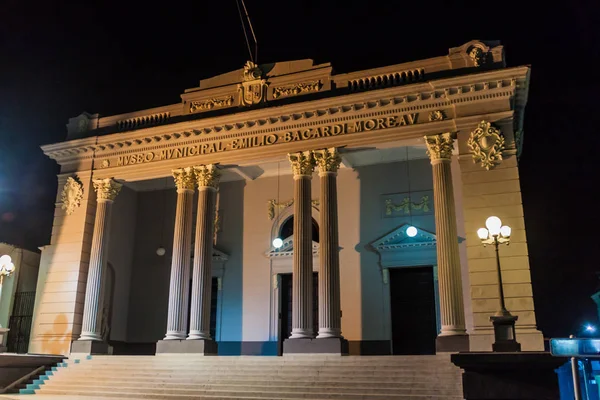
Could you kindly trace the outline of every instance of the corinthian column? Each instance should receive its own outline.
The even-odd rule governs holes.
[[[451,172],[451,161],[454,138],[450,132],[437,135],[426,136],[425,140],[433,171],[434,208],[436,229],[439,293],[440,303],[441,332],[437,340],[438,351],[449,351],[468,350],[468,338],[466,334],[458,240],[453,188]]]
[[[320,246],[320,259],[318,279],[319,297],[319,329],[317,338],[336,338],[341,336],[340,293],[339,259],[338,223],[337,200],[337,171],[341,161],[336,148],[313,151],[320,178],[320,205],[321,209],[319,230]]]
[[[188,296],[191,252],[192,206],[194,191],[194,171],[192,167],[172,170],[177,189],[177,202],[174,233],[168,311],[167,331],[164,340],[178,340],[185,339],[187,335]]]
[[[112,205],[122,186],[122,185],[109,178],[105,179],[97,179],[93,180],[93,185],[97,195],[97,203],[90,258],[86,287],[82,327],[82,332],[79,340],[85,340],[102,341],[99,322],[100,318],[99,312],[102,295],[102,285],[103,275],[107,261],[107,256],[110,228],[110,221]]]
[[[311,181],[314,168],[314,158],[310,151],[287,154],[291,164],[294,177],[294,223],[293,254],[292,329],[290,339],[313,338],[312,293],[312,225],[311,204]]]
[[[194,167],[199,192],[197,214],[192,283],[190,332],[187,340],[200,339],[210,340],[210,318],[212,279],[213,238],[217,188],[220,174],[214,164]]]

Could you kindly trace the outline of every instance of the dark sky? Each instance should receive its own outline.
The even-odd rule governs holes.
[[[447,50],[473,39],[498,39],[505,47],[508,66],[532,65],[531,91],[526,113],[524,149],[520,171],[538,323],[547,337],[575,333],[585,321],[597,322],[595,307],[589,296],[597,289],[598,258],[594,249],[598,245],[600,220],[595,193],[599,178],[598,93],[600,89],[600,7],[596,1],[548,2],[477,2],[473,4],[454,2],[380,0],[356,1],[245,0],[259,41],[259,63],[309,58],[319,62],[331,62],[338,73],[448,54]],[[64,140],[67,120],[83,111],[107,115],[178,102],[183,89],[197,86],[200,79],[239,68],[249,59],[235,0],[183,2],[88,2],[0,0],[0,240],[32,248],[49,243],[56,190],[56,163],[44,157],[38,145]]]

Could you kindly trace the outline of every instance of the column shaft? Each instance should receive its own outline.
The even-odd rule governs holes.
[[[312,272],[312,223],[311,200],[311,182],[314,163],[312,153],[307,152],[288,155],[291,162],[294,175],[294,231],[293,246],[292,307],[292,326],[291,339],[310,338],[314,337],[312,305],[313,297]]]
[[[90,340],[101,341],[101,327],[99,322],[101,317],[101,303],[103,299],[103,276],[107,261],[107,257],[110,229],[111,210],[114,200],[122,186],[111,179],[105,179],[103,180],[94,180],[93,184],[97,194],[97,203],[90,258],[86,287],[86,291],[84,303],[84,309],[82,321],[82,332],[79,340]]]
[[[181,340],[187,337],[187,327],[189,292],[191,246],[193,190],[193,170],[187,169],[173,171],[177,184],[177,205],[176,210],[170,283],[167,326],[167,331],[164,340]]]
[[[106,264],[110,224],[110,212],[112,207],[113,201],[100,201],[97,204],[91,251],[86,287],[86,291],[82,324],[82,332],[79,340],[101,340],[100,323],[100,303],[103,289],[102,280],[103,275]]]
[[[466,335],[463,299],[461,271],[458,242],[457,227],[451,169],[451,159],[453,139],[449,133],[435,136],[426,137],[433,171],[433,180],[437,251],[441,328],[440,336]]]
[[[214,223],[216,208],[216,197],[217,191],[213,184],[216,186],[216,171],[213,166],[201,166],[196,169],[199,190],[194,253],[192,284],[190,330],[188,340],[199,339],[210,340],[210,323],[212,276],[213,239],[214,231]],[[212,173],[210,182],[201,178]]]
[[[319,227],[320,249],[320,259],[318,280],[319,284],[319,329],[317,338],[334,338],[341,337],[340,277],[339,270],[339,248],[338,225],[337,196],[337,170],[341,160],[335,148],[314,151],[314,156],[319,170],[320,182],[320,222]]]

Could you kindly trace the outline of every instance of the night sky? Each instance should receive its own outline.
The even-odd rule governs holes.
[[[446,55],[449,48],[459,46],[473,39],[499,40],[504,44],[508,66],[532,65],[532,76],[529,100],[525,116],[524,150],[520,164],[521,180],[538,325],[547,337],[577,333],[584,321],[597,322],[596,308],[589,297],[597,288],[600,263],[594,249],[598,246],[600,220],[596,192],[600,179],[598,105],[600,86],[600,8],[595,1],[568,1],[559,8],[543,2],[481,2],[462,6],[457,2],[435,2],[378,0],[356,1],[245,0],[259,41],[258,61],[262,63],[311,58],[318,63],[331,62],[338,73]],[[42,154],[39,145],[65,140],[67,119],[86,111],[108,115],[176,103],[184,89],[197,86],[200,79],[241,68],[249,57],[235,0],[184,2],[69,2],[0,0],[0,240],[33,249],[49,243],[56,191],[57,165]]]

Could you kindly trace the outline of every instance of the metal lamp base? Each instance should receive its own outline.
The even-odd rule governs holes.
[[[521,352],[521,345],[516,341],[515,328],[515,323],[518,319],[518,316],[514,316],[510,315],[495,316],[491,316],[490,319],[493,322],[495,341],[492,345],[493,352]]]

